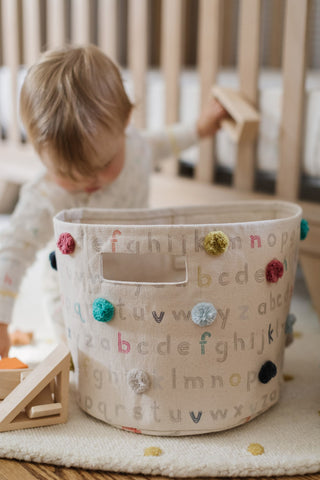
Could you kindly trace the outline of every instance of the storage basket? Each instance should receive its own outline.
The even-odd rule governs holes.
[[[89,414],[115,426],[138,433],[161,435],[188,435],[224,430],[247,422],[277,403],[280,392],[283,358],[288,326],[287,318],[294,284],[300,234],[301,210],[298,205],[279,201],[250,201],[206,206],[132,210],[74,209],[62,211],[54,219],[57,248],[57,260],[68,340],[75,367],[79,406]]]

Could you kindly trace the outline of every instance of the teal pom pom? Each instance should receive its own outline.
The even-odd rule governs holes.
[[[309,230],[310,229],[308,223],[306,219],[302,219],[301,222],[300,235],[300,239],[303,240],[307,237]]]
[[[114,306],[108,301],[102,298],[98,298],[94,300],[93,305],[93,316],[97,321],[102,322],[108,322],[113,319],[114,313]]]

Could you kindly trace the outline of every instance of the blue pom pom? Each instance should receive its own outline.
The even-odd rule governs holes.
[[[296,321],[296,319],[295,315],[290,313],[287,317],[285,327],[285,334],[292,334],[293,332],[293,326]]]
[[[207,326],[213,323],[214,319],[216,318],[217,312],[217,311],[214,306],[210,303],[205,302],[201,302],[194,306],[191,312],[191,316],[194,323],[202,327],[203,326]]]
[[[113,319],[114,313],[114,306],[108,301],[102,298],[98,298],[94,300],[93,305],[93,316],[97,321],[104,322],[108,322]]]
[[[53,251],[49,254],[49,258],[50,264],[53,269],[57,270],[56,255],[55,251]]]
[[[310,229],[308,223],[306,219],[302,219],[301,221],[300,230],[300,239],[303,240],[307,237],[309,230]]]

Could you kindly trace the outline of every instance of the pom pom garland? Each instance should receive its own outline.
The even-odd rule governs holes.
[[[129,371],[128,376],[128,383],[131,388],[134,392],[134,393],[141,394],[150,389],[151,383],[148,373],[143,370],[135,369],[133,369]]]
[[[49,259],[51,267],[55,270],[57,270],[56,255],[55,251],[52,251],[49,255]]]
[[[193,321],[196,325],[203,326],[207,326],[211,324],[212,324],[215,319],[217,314],[217,310],[215,308],[211,303],[205,302],[201,302],[194,306],[191,312],[191,316]]]
[[[94,300],[93,305],[93,316],[97,321],[102,322],[108,322],[113,319],[114,313],[114,307],[110,302],[105,299],[101,298],[98,298]]]
[[[296,319],[295,315],[290,313],[287,317],[285,327],[285,334],[292,334],[293,332],[293,326],[296,321]]]
[[[228,247],[229,243],[229,240],[226,234],[225,234],[221,231],[217,231],[215,232],[211,232],[207,234],[204,240],[204,247],[206,252],[211,255],[220,255],[226,251]]]
[[[268,383],[272,378],[276,376],[277,372],[277,368],[275,364],[271,361],[266,361],[263,365],[260,370],[258,376],[260,382],[264,384]]]
[[[75,248],[75,241],[71,235],[72,234],[66,233],[61,233],[59,237],[57,244],[58,247],[62,254],[70,254],[74,252]]]
[[[301,221],[300,228],[300,239],[303,240],[307,237],[309,230],[310,230],[308,222],[306,219],[302,219]]]
[[[275,283],[283,276],[284,270],[283,263],[276,259],[273,259],[273,260],[269,262],[266,268],[266,279],[268,282]]]

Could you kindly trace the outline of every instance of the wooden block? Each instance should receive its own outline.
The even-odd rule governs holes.
[[[60,414],[62,411],[62,407],[61,403],[49,403],[51,404],[43,405],[39,405],[31,407],[27,410],[27,414],[30,419],[34,418],[38,418],[51,416]]]
[[[53,404],[53,397],[51,391],[51,387],[49,383],[25,408],[26,413],[29,418],[36,418],[41,416],[42,415],[37,415],[37,417],[33,414],[34,410],[35,407]]]
[[[5,369],[8,370],[17,369],[21,369],[28,368],[28,365],[25,364],[15,357],[10,357],[12,358],[2,358],[0,361],[0,368],[1,370]]]
[[[22,373],[26,373],[31,371],[31,369],[19,369],[13,370],[9,369],[11,370],[0,370],[0,400],[1,400],[5,399],[16,386],[20,383],[21,379],[21,375]]]
[[[231,118],[223,120],[221,123],[222,128],[226,130],[234,142],[240,143],[241,142],[252,142],[255,138],[257,136],[260,118],[258,112],[252,107],[250,103],[246,101],[240,93],[235,90],[215,85],[212,90],[213,96],[219,101],[229,114]]]
[[[66,422],[68,411],[68,394],[70,357],[70,353],[65,345],[61,344],[43,361],[20,382],[5,398],[0,405],[0,432],[41,426],[52,425]],[[52,401],[52,382],[54,382],[54,398],[56,403],[46,403],[39,408],[39,405],[34,405],[30,410],[30,414],[33,418],[29,418],[26,411],[31,403],[37,403],[39,397],[44,394],[44,400],[50,396]]]

